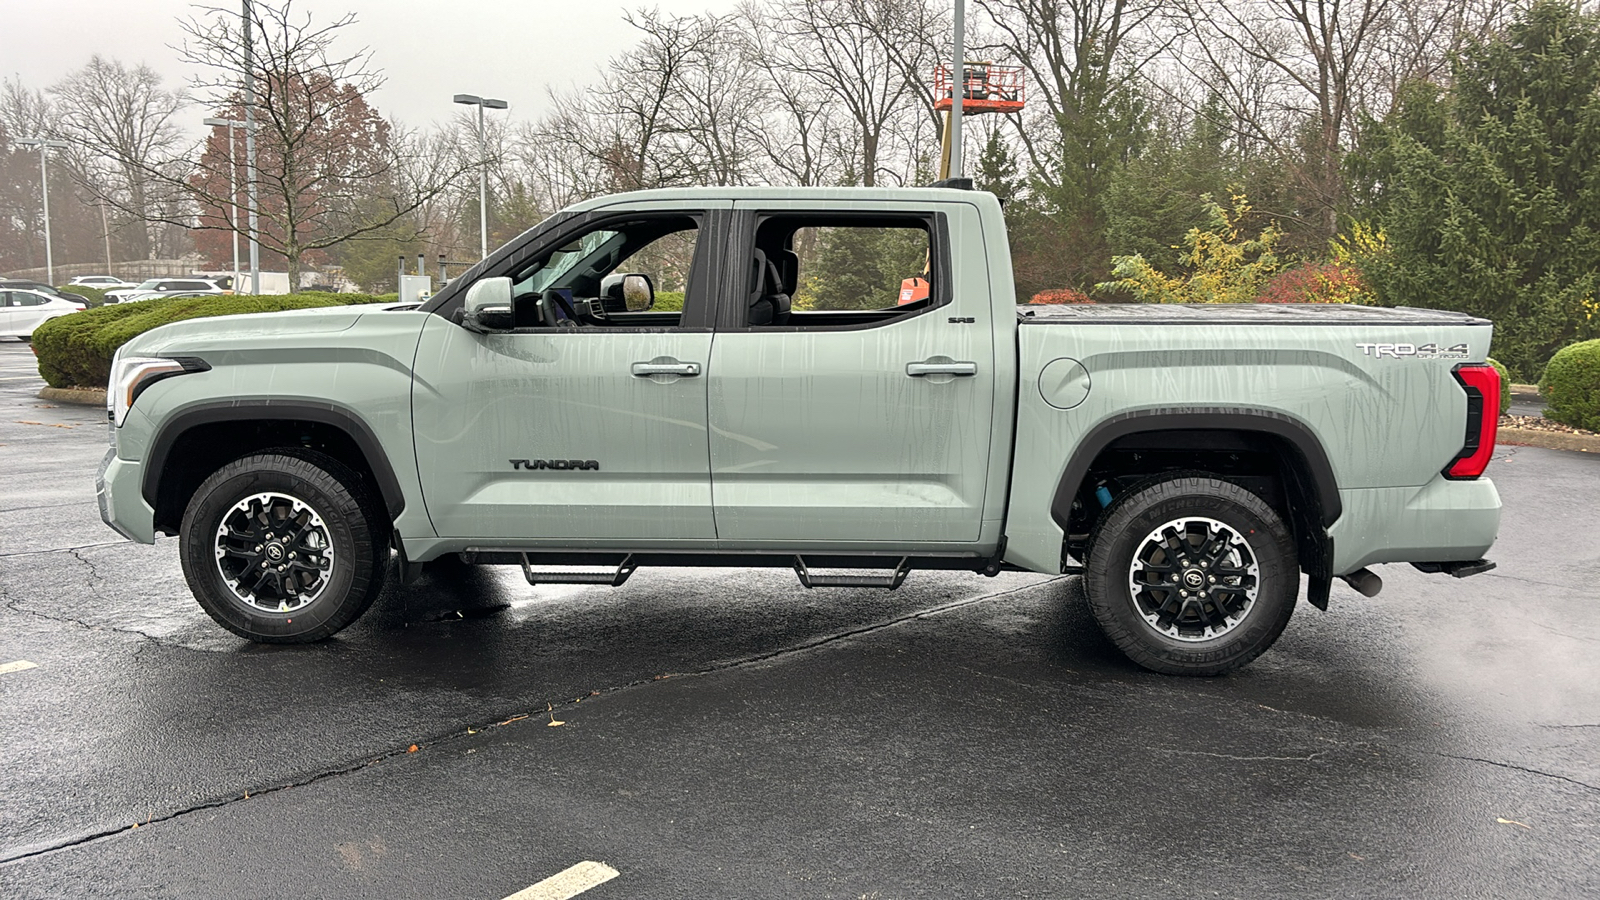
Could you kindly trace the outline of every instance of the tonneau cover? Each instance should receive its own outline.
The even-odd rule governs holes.
[[[1342,304],[1049,304],[1018,306],[1021,324],[1136,324],[1341,325],[1491,325],[1489,321],[1458,312],[1403,307],[1395,308],[1358,306]]]

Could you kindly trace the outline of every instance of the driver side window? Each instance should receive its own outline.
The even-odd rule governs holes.
[[[517,328],[569,328],[672,327],[680,324],[693,270],[700,228],[696,216],[677,214],[655,215],[607,221],[590,230],[566,236],[558,245],[512,275],[513,307]]]

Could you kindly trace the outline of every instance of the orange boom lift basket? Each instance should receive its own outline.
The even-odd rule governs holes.
[[[1023,74],[1021,67],[1003,66],[980,62],[967,62],[964,66],[964,82],[962,110],[964,115],[995,112],[1004,113],[1019,113],[1025,106]],[[949,111],[953,104],[951,69],[947,66],[939,66],[935,71],[935,108],[940,111]]]

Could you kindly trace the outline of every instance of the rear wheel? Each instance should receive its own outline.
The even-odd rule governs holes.
[[[243,457],[221,468],[201,485],[188,505],[180,530],[180,554],[187,582],[202,607],[222,626],[249,640],[272,643],[310,642],[329,637],[361,616],[382,589],[388,565],[387,524],[358,476],[333,458],[307,451],[286,450]]]
[[[1238,485],[1205,476],[1182,476],[1150,483],[1126,494],[1107,511],[1090,544],[1085,574],[1089,605],[1105,633],[1134,663],[1167,674],[1216,675],[1240,668],[1267,650],[1285,629],[1298,596],[1299,578],[1294,539],[1278,514],[1261,499]]]

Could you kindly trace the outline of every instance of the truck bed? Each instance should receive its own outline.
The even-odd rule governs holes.
[[[1018,306],[1018,314],[1021,324],[1116,324],[1123,325],[1186,324],[1395,326],[1402,325],[1491,325],[1489,321],[1458,312],[1404,307],[1394,308],[1358,306],[1341,304],[1059,304]]]

